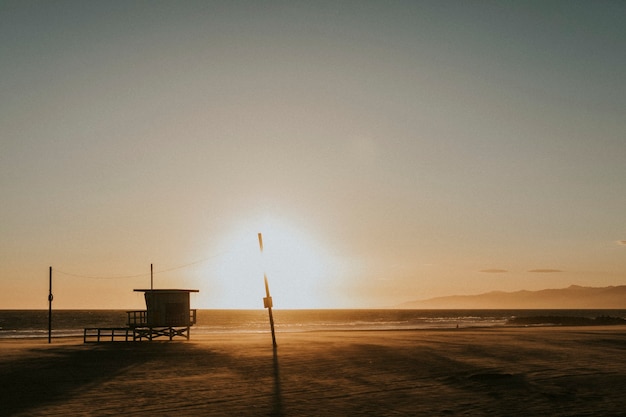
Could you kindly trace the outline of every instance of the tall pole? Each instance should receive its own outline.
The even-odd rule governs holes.
[[[49,304],[48,325],[48,342],[50,345],[51,341],[52,321],[52,303],[53,299],[52,288],[52,266],[50,266],[49,269],[49,293],[48,298]]]
[[[264,274],[264,281],[266,296],[263,300],[264,302],[264,307],[268,309],[272,338],[273,343],[273,347],[276,348],[277,346],[274,327],[274,323],[272,311],[273,304],[269,289],[268,281],[265,271]],[[258,233],[258,237],[261,254],[263,254],[263,246],[262,233]]]
[[[151,284],[150,289],[153,290],[153,265],[151,262],[151,275],[150,273],[151,280]]]

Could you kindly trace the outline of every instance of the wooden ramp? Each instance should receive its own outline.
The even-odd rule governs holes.
[[[115,342],[126,342],[134,340],[134,330],[128,327],[112,327],[108,328],[84,328],[84,343]]]

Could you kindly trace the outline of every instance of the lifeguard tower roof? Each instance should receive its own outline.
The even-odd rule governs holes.
[[[185,292],[189,293],[194,292],[199,292],[199,290],[195,289],[134,289],[135,292]]]

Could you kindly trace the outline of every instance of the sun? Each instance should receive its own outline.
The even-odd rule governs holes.
[[[207,302],[209,308],[230,308],[249,309],[264,308],[262,299],[265,295],[263,276],[267,276],[275,308],[321,308],[330,307],[333,303],[329,293],[329,286],[332,269],[332,263],[321,244],[317,242],[302,228],[282,219],[265,219],[261,221],[251,221],[239,224],[220,242],[221,254],[210,271],[214,285],[212,297]],[[261,232],[263,240],[263,251],[260,250],[258,236]]]

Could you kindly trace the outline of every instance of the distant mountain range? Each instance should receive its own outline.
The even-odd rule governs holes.
[[[395,308],[406,309],[626,309],[626,285],[603,287],[585,287],[574,285],[567,288],[532,291],[523,290],[514,292],[496,291],[474,295],[461,295],[447,296],[406,302],[395,306]]]

